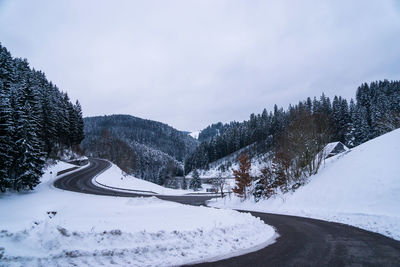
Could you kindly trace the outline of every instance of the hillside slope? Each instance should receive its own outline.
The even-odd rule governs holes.
[[[243,202],[235,198],[222,200],[211,205],[221,207],[230,207],[278,213],[299,215],[324,219],[346,223],[390,236],[396,239],[400,239],[400,133],[400,129],[391,132],[376,138],[354,148],[348,152],[329,159],[319,173],[309,178],[309,183],[292,193],[281,195],[255,203],[253,199]]]
[[[187,134],[163,123],[155,121],[143,119],[128,115],[112,115],[108,116],[101,116],[84,118],[85,128],[85,133],[88,139],[93,136],[101,136],[103,129],[107,129],[112,135],[129,142],[135,142],[163,152],[173,157],[179,161],[182,161],[186,155],[192,153],[198,145],[198,141]]]
[[[127,115],[111,115],[85,118],[85,138],[81,144],[87,155],[104,158],[113,162],[126,172],[140,178],[161,184],[169,177],[178,174],[182,173],[182,162],[186,156],[194,151],[198,144],[198,141],[187,134],[162,123],[154,121],[142,119]]]
[[[304,160],[308,160],[321,150],[325,144],[339,141],[349,147],[353,147],[400,127],[400,81],[392,81],[384,80],[361,84],[356,91],[356,98],[348,100],[340,96],[335,96],[331,99],[323,94],[318,98],[308,98],[294,105],[290,104],[286,110],[275,105],[273,111],[268,112],[265,108],[261,114],[251,114],[248,120],[241,122],[232,122],[228,124],[214,124],[201,131],[199,135],[200,144],[192,155],[185,160],[185,172],[187,173],[195,169],[208,170],[211,164],[250,145],[257,149],[252,151],[251,157],[271,152],[282,155],[290,161],[290,168],[296,168],[296,166],[304,166]]]

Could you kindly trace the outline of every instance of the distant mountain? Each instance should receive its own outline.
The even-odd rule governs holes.
[[[192,153],[198,145],[198,141],[190,136],[186,133],[175,129],[165,124],[158,122],[139,118],[128,115],[111,115],[107,116],[89,117],[84,119],[85,127],[85,138],[82,143],[82,147],[87,155],[95,156],[109,159],[126,172],[140,178],[161,184],[169,177],[178,174],[182,174],[183,168],[182,163],[186,157]]]

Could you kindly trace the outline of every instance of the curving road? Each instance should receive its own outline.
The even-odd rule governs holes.
[[[95,185],[92,182],[93,177],[111,167],[111,165],[108,161],[99,159],[90,159],[89,163],[90,165],[82,170],[66,175],[59,179],[54,182],[54,186],[60,189],[83,193],[99,195],[115,196],[124,197],[148,197],[153,196],[148,194],[142,194],[135,192],[119,192],[102,188]],[[204,205],[206,200],[213,198],[209,196],[196,195],[182,196],[165,196],[157,195],[157,198],[177,202],[184,204],[199,205]]]
[[[400,242],[381,235],[347,225],[306,218],[255,212],[249,212],[254,216],[258,217],[268,224],[274,226],[280,235],[276,243],[258,251],[244,255],[215,262],[199,264],[197,266],[400,266]],[[91,181],[94,176],[110,167],[108,161],[97,159],[90,159],[90,166],[84,169],[65,176],[55,181],[54,186],[61,189],[90,194],[126,197],[150,196],[132,192],[117,192],[94,186]],[[203,204],[212,197],[206,196],[157,196],[158,198],[186,204],[197,205]]]

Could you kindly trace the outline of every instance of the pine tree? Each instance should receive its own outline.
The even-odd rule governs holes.
[[[57,113],[57,125],[56,125],[58,141],[59,145],[63,145],[69,147],[71,144],[70,135],[71,137],[70,130],[70,128],[71,130],[69,118],[70,104],[69,100],[68,95],[64,94],[65,93],[60,93],[60,95],[58,99],[57,100],[56,106],[58,106]]]
[[[260,179],[258,179],[255,185],[254,193],[253,194],[255,202],[257,202],[265,196],[265,186],[264,181],[261,177]]]
[[[49,94],[44,94],[41,100],[42,102],[40,130],[40,136],[39,136],[42,141],[44,146],[44,150],[47,154],[48,158],[49,157],[56,141],[56,136],[57,132],[56,127],[57,123],[56,119],[56,115],[54,111],[56,109],[50,98],[50,91]]]
[[[342,141],[341,138],[341,118],[342,120],[341,111],[341,104],[338,97],[336,96],[335,96],[332,103],[332,115],[334,127],[334,139],[338,141]]]
[[[236,185],[233,189],[233,192],[237,194],[240,197],[245,199],[249,196],[249,192],[248,191],[251,185],[253,180],[250,174],[251,164],[251,163],[250,159],[248,155],[244,153],[242,153],[239,157],[239,169],[237,170],[233,170],[233,174],[235,178]]]
[[[12,83],[14,83],[16,78],[15,76],[14,65],[13,60],[10,53],[8,52],[6,48],[1,46],[1,42],[0,45],[0,81],[2,81],[4,88],[9,89],[11,88]]]
[[[363,143],[369,140],[371,130],[368,123],[368,115],[367,111],[365,107],[360,105],[361,104],[356,104],[356,109],[354,115],[354,124],[355,132],[354,130],[355,145],[358,145]]]
[[[187,188],[187,180],[185,176],[183,176],[183,179],[181,189],[186,190]]]
[[[78,120],[77,115],[74,108],[73,104],[69,102],[69,98],[67,98],[68,96],[66,95],[66,99],[68,114],[69,129],[68,132],[68,144],[73,146],[78,138],[77,126]]]
[[[82,113],[82,109],[80,104],[78,100],[77,100],[75,105],[76,119],[77,117],[76,128],[76,135],[75,144],[80,144],[84,138],[84,123]]]
[[[195,190],[193,191],[197,191],[202,187],[201,184],[201,180],[199,176],[199,174],[196,168],[195,170],[193,170],[192,178],[189,185],[189,188]]]
[[[258,202],[260,199],[265,197],[268,198],[275,194],[275,190],[276,190],[274,182],[275,182],[274,174],[273,173],[272,169],[268,166],[267,166],[260,170],[262,174],[259,178],[257,182],[255,187],[254,194],[253,193],[256,202]]]
[[[356,107],[353,99],[350,100],[349,111],[349,120],[346,127],[345,139],[345,143],[344,144],[349,147],[354,147],[355,145],[355,125],[354,123],[356,119]]]
[[[0,160],[0,191],[4,192],[6,188],[10,187],[10,181],[9,173],[11,165],[13,159],[11,153],[13,148],[12,137],[13,126],[11,105],[10,104],[10,90],[5,86],[0,79]]]
[[[33,110],[30,106],[29,102],[25,102],[24,107],[19,112],[19,116],[16,122],[16,129],[15,136],[16,138],[14,150],[16,151],[16,156],[12,165],[11,177],[13,185],[13,189],[19,191],[28,189],[32,190],[40,182],[40,178],[43,173],[42,168],[43,170],[44,164],[43,155],[39,141],[36,135],[37,130],[35,128],[31,115]]]

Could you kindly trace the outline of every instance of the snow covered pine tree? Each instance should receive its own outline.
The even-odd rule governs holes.
[[[27,59],[13,58],[8,50],[0,44],[0,191],[4,192],[8,190],[31,190],[38,184],[43,171],[45,160],[49,158],[57,158],[57,153],[74,145],[78,146],[83,138],[83,124],[81,108],[78,102],[75,106],[65,97],[65,93],[60,92],[58,88],[46,79],[44,73],[30,68]],[[75,126],[71,128],[69,113],[75,120]],[[67,105],[73,108],[68,112]]]
[[[193,172],[192,178],[189,185],[189,188],[195,190],[193,191],[198,191],[202,186],[201,187],[201,182],[198,171],[197,170],[196,168]]]

